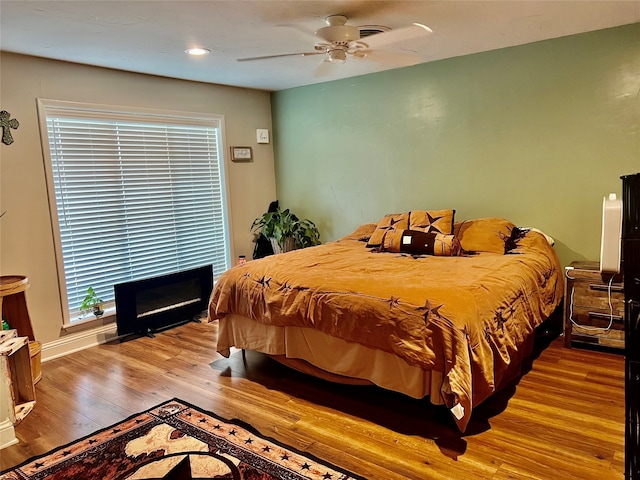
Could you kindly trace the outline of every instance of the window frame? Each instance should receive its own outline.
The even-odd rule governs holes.
[[[97,319],[91,314],[77,318],[76,313],[68,308],[68,296],[61,237],[56,200],[53,169],[47,123],[47,112],[55,108],[90,118],[99,118],[100,113],[135,121],[166,119],[167,123],[214,126],[219,130],[218,152],[220,175],[222,182],[223,223],[226,238],[225,261],[228,268],[232,266],[233,250],[233,231],[230,212],[229,173],[227,154],[224,115],[218,114],[111,105],[37,98],[37,107],[47,191],[47,196],[53,237],[59,299],[64,328],[74,327]],[[109,319],[114,321],[116,312],[114,301],[106,304],[105,313],[99,320]],[[214,272],[215,278],[224,272]]]

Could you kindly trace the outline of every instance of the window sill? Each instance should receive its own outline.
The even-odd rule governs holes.
[[[63,330],[72,330],[79,326],[82,329],[99,325],[104,325],[116,322],[116,307],[104,308],[104,314],[99,317],[97,317],[91,313],[75,316],[73,321],[70,323],[65,323],[61,326]]]

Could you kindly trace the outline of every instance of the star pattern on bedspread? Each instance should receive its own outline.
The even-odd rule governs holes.
[[[417,308],[415,310],[424,312],[423,315],[423,319],[426,325],[428,325],[430,316],[438,318],[443,319],[445,318],[440,314],[440,310],[444,305],[443,303],[432,308],[430,303],[428,299],[425,300],[425,305]]]
[[[399,306],[399,302],[400,298],[392,295],[388,301],[390,309],[390,310],[394,308]]]
[[[511,231],[509,235],[507,235],[501,232],[500,235],[501,239],[505,242],[505,254],[521,254],[522,252],[517,251],[518,244],[521,239],[528,233],[530,229],[522,229],[518,227],[514,227]]]
[[[472,335],[473,329],[470,329],[469,325],[465,324],[461,331],[470,349],[474,350],[478,347],[480,343],[480,339],[476,335]]]
[[[550,269],[546,269],[543,273],[543,277],[544,281],[541,285],[541,287],[546,290],[547,284],[552,277],[554,277],[555,271],[555,269],[549,268]],[[555,292],[556,289],[554,287],[553,291]]]
[[[504,326],[507,321],[508,320],[504,318],[502,309],[500,309],[495,312],[494,320],[496,323],[497,327],[501,329],[502,332],[504,332]]]
[[[462,333],[469,344],[470,342],[470,335],[468,325],[464,325],[462,329],[461,328]]]
[[[492,340],[492,333],[490,327],[487,325],[486,324],[483,331],[485,339],[487,342],[491,342]]]
[[[264,288],[271,288],[271,287],[270,283],[272,279],[271,277],[267,278],[266,276],[262,276],[257,282],[259,284]]]

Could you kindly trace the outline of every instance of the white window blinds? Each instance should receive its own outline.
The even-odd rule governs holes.
[[[55,202],[54,223],[59,229],[58,247],[64,274],[61,291],[65,292],[70,323],[78,317],[78,308],[90,285],[105,302],[114,301],[113,285],[121,282],[151,277],[212,264],[216,278],[228,268],[230,259],[228,238],[225,179],[221,154],[221,116],[177,115],[135,112],[121,112],[41,100],[41,109],[46,119],[46,134],[50,159],[50,194]]]

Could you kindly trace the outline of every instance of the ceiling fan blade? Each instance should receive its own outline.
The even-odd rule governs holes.
[[[413,25],[371,35],[359,41],[365,43],[372,49],[410,40],[415,40],[426,37],[434,32],[428,27],[418,23],[411,24]]]
[[[356,59],[361,60],[361,59],[375,62],[382,67],[388,67],[395,68],[415,65],[421,62],[421,58],[418,54],[407,52],[402,52],[379,50],[372,50],[362,57],[353,57]]]
[[[319,55],[324,54],[327,52],[319,51],[315,51],[313,52],[304,52],[292,53],[280,54],[268,55],[264,56],[250,57],[237,59],[235,60],[239,62],[260,60],[276,58],[295,56],[302,56],[302,57],[314,55]]]

